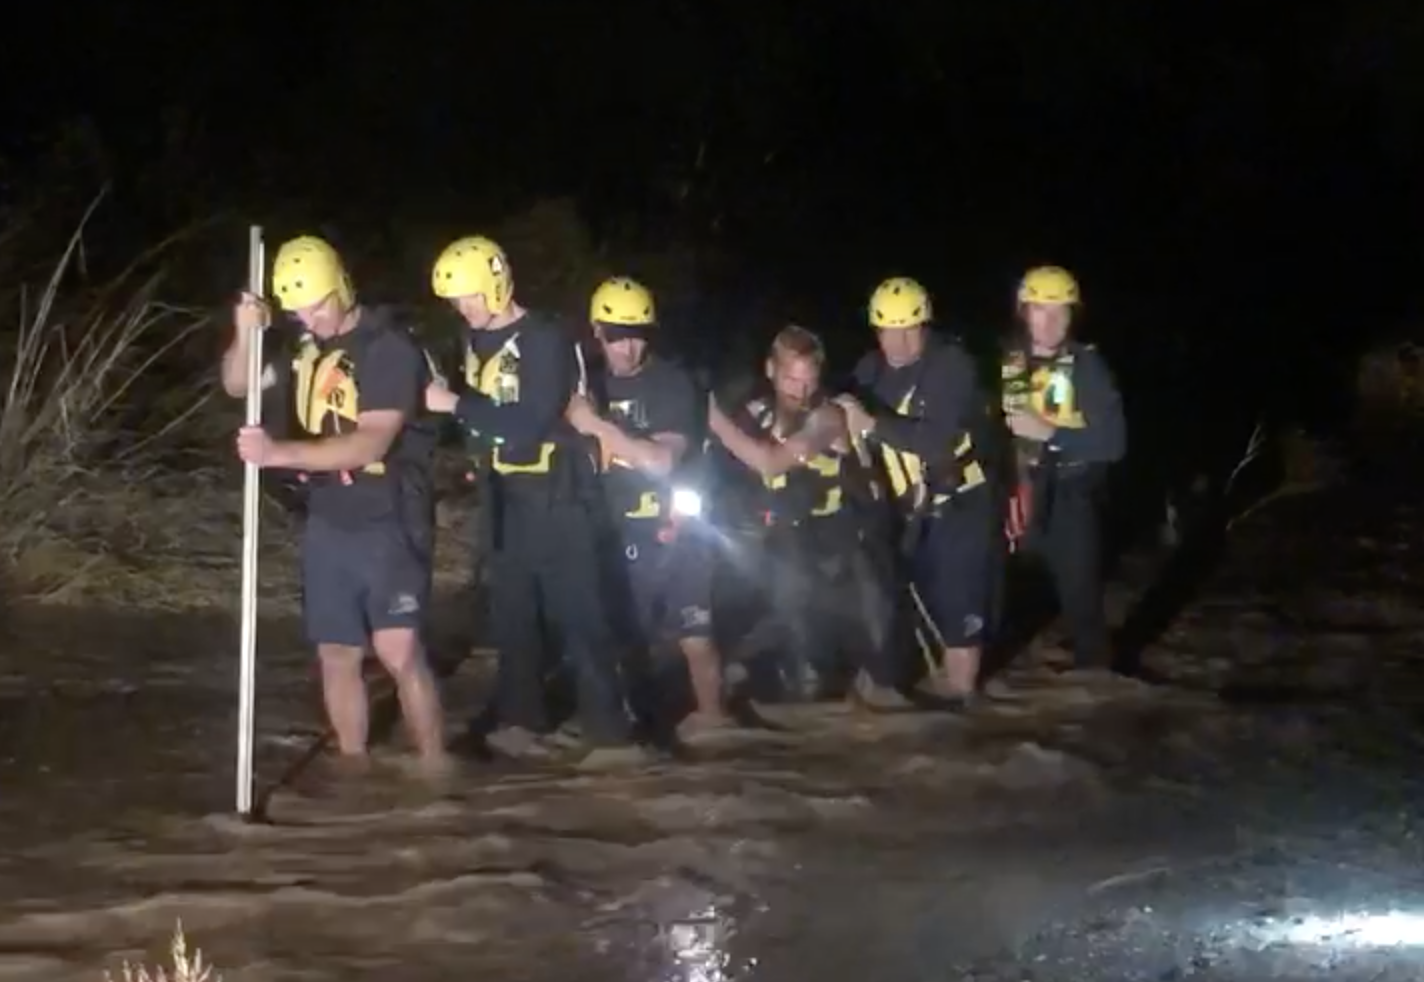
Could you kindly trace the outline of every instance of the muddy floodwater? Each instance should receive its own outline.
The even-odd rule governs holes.
[[[1029,653],[1000,692],[969,716],[869,716],[839,705],[767,711],[776,728],[627,774],[591,775],[550,764],[519,766],[471,760],[455,787],[438,795],[404,776],[399,738],[380,753],[378,772],[360,783],[329,781],[320,759],[270,795],[270,825],[232,820],[236,632],[228,616],[176,618],[73,609],[11,612],[0,678],[0,980],[94,980],[126,958],[161,958],[177,920],[229,980],[688,980],[931,980],[1416,979],[1424,976],[1424,872],[1418,828],[1424,611],[1417,514],[1399,498],[1340,493],[1287,503],[1238,531],[1221,566],[1143,659],[1155,683],[1046,671],[1052,637]],[[258,765],[266,791],[317,736],[314,676],[292,624],[263,624]],[[446,684],[447,706],[463,713],[475,708],[490,666],[470,658]],[[1111,606],[1123,618],[1162,560],[1140,557],[1122,566]]]

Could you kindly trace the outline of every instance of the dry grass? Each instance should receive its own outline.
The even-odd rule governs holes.
[[[1337,482],[1343,473],[1339,458],[1324,442],[1314,438],[1298,427],[1291,427],[1272,437],[1264,423],[1257,423],[1241,458],[1227,479],[1223,493],[1229,501],[1243,476],[1259,461],[1273,459],[1276,480],[1270,489],[1256,498],[1228,519],[1226,529],[1230,530],[1261,510],[1283,499],[1317,491]]]
[[[158,470],[123,481],[86,481],[64,497],[63,508],[30,531],[18,552],[7,557],[12,589],[20,598],[36,602],[136,606],[177,611],[219,607],[235,603],[241,535],[241,474],[215,468],[188,472]],[[262,602],[280,610],[294,609],[297,595],[294,524],[282,509],[269,505],[263,520]]]
[[[1198,474],[1186,499],[1178,499],[1169,495],[1164,504],[1164,517],[1158,534],[1162,544],[1174,548],[1181,545],[1186,531],[1183,526],[1183,502],[1189,505],[1188,515],[1206,503],[1209,497],[1217,498],[1228,510],[1224,528],[1229,531],[1264,509],[1284,499],[1312,493],[1339,483],[1344,477],[1344,460],[1337,448],[1297,427],[1289,427],[1273,434],[1263,421],[1256,424],[1236,464],[1217,489],[1206,474]]]
[[[1278,437],[1278,457],[1283,487],[1301,490],[1313,490],[1338,484],[1345,477],[1345,461],[1338,447],[1311,435],[1299,427],[1291,427]]]
[[[208,610],[237,605],[240,580],[241,506],[241,473],[236,467],[204,469],[187,473],[157,472],[148,481],[76,490],[67,497],[65,511],[31,533],[23,550],[10,559],[9,571],[16,596],[34,603],[138,607],[175,612]],[[298,521],[272,498],[267,500],[262,522],[259,603],[263,615],[290,616],[299,612]],[[469,580],[472,515],[465,502],[446,500],[437,509],[436,587],[443,590],[459,589]]]
[[[201,950],[195,948],[190,957],[181,922],[176,927],[170,950],[172,964],[170,970],[160,966],[150,969],[143,965],[135,966],[126,961],[122,964],[118,978],[108,972],[104,973],[106,982],[160,982],[222,982],[222,976],[215,973],[212,966],[205,964]]]
[[[1358,361],[1354,381],[1354,403],[1350,429],[1350,451],[1352,458],[1374,471],[1395,472],[1417,479],[1421,451],[1424,447],[1424,345],[1405,341],[1380,344],[1369,349]]]
[[[187,525],[183,515],[203,506],[189,495],[203,476],[191,474],[181,497],[153,493],[166,467],[174,467],[182,439],[214,393],[212,384],[182,367],[180,354],[187,343],[211,325],[205,312],[168,304],[158,297],[165,243],[145,254],[106,284],[94,286],[82,270],[83,232],[98,200],[94,201],[43,285],[18,284],[0,302],[0,336],[9,341],[0,355],[0,556],[11,592],[23,598],[63,599],[98,581],[112,581],[121,596],[126,592],[120,573],[162,553]]]
[[[1417,429],[1424,424],[1424,346],[1409,341],[1386,344],[1372,348],[1360,358],[1355,377],[1355,420],[1358,428],[1367,431]]]

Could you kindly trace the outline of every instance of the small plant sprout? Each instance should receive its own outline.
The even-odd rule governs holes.
[[[222,982],[222,975],[215,975],[211,966],[205,964],[201,950],[195,948],[190,958],[182,926],[181,920],[176,927],[170,950],[172,962],[171,972],[161,967],[150,969],[143,965],[133,966],[126,959],[122,966],[120,979],[124,982]],[[105,972],[105,982],[121,982],[110,973]]]

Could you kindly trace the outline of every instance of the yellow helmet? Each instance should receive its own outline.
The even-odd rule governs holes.
[[[627,326],[653,326],[656,322],[656,312],[654,299],[651,292],[640,283],[628,277],[619,276],[608,279],[597,288],[591,297],[589,319],[594,322]]]
[[[928,323],[932,316],[931,301],[927,290],[918,282],[908,277],[893,277],[882,282],[873,293],[869,303],[869,322],[878,329],[900,329],[916,327]]]
[[[453,242],[441,253],[432,270],[432,287],[437,296],[446,299],[477,295],[482,295],[490,314],[500,314],[507,309],[513,297],[513,281],[508,259],[501,247],[490,239],[482,236],[469,236]]]
[[[1079,287],[1075,279],[1066,269],[1056,266],[1042,266],[1029,270],[1021,281],[1018,291],[1018,303],[1023,304],[1057,304],[1062,305],[1075,304],[1080,301]]]
[[[350,306],[354,300],[354,294],[349,277],[337,252],[327,241],[314,236],[301,236],[285,242],[276,253],[272,275],[272,289],[283,310],[293,311],[308,307],[320,302],[333,293],[337,294],[343,305]]]

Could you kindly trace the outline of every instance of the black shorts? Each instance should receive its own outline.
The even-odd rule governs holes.
[[[310,643],[366,647],[372,634],[385,629],[422,629],[431,592],[433,531],[408,528],[393,520],[346,528],[314,516],[308,519],[302,540],[302,580],[305,629]]]
[[[1002,534],[993,497],[987,485],[981,485],[940,506],[936,514],[925,521],[912,560],[913,584],[948,648],[979,645],[983,641],[992,593],[991,582],[997,537]]]
[[[653,645],[663,641],[711,637],[712,543],[695,528],[681,530],[671,542],[660,542],[654,529],[644,528],[651,523],[624,520],[618,544],[622,552],[621,565],[627,588],[618,618],[626,630],[644,644]]]

